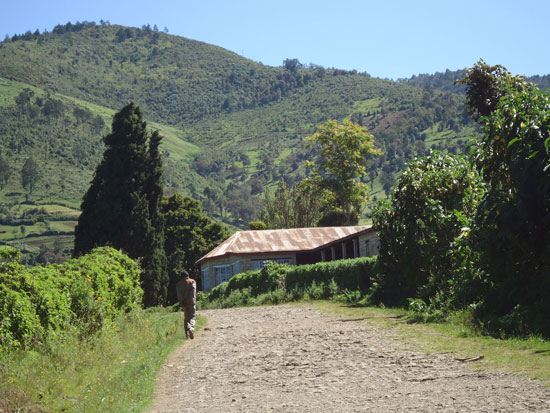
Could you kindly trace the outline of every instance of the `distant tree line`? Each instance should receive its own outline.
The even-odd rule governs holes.
[[[398,79],[398,81],[426,89],[434,89],[466,95],[466,86],[459,81],[466,76],[467,70],[457,70],[453,71],[448,69],[444,72],[437,72],[433,74],[422,74],[414,75],[407,79]],[[544,74],[525,77],[525,80],[533,83],[543,90],[550,88],[550,74]]]
[[[91,29],[97,26],[97,23],[93,21],[78,21],[75,23],[67,22],[65,25],[59,24],[52,29],[51,33],[61,35],[67,33],[73,33]],[[5,42],[22,40],[27,41],[39,39],[43,35],[49,34],[46,28],[41,35],[40,29],[37,29],[33,32],[29,30],[22,34],[15,34],[10,37],[7,33],[3,42]],[[152,35],[159,32],[158,28],[156,24],[152,28],[148,23],[140,28],[144,33]],[[122,41],[133,36],[133,31],[129,28],[125,29],[121,29],[123,34],[117,34],[117,39],[122,37]],[[110,22],[108,21],[100,20],[100,26],[109,26]],[[163,32],[168,33],[168,28],[165,27]]]

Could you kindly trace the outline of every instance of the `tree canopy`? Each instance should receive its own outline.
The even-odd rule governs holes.
[[[272,196],[268,189],[264,192],[263,205],[263,209],[260,217],[268,229],[291,228],[303,228],[316,226],[322,216],[325,201],[323,193],[306,181],[296,182],[289,188],[284,180],[280,180],[277,189]]]
[[[0,158],[0,189],[3,189],[7,184],[10,177],[12,173],[12,168],[8,162],[9,161],[5,160],[1,155]]]
[[[484,187],[478,174],[471,168],[466,158],[435,152],[425,157],[410,161],[400,177],[388,200],[379,202],[373,213],[373,220],[380,238],[380,249],[379,262],[382,278],[378,281],[381,288],[376,292],[386,304],[403,304],[406,298],[413,297],[422,299],[429,303],[438,294],[448,293],[453,283],[452,260],[462,246],[455,240],[462,234],[466,234],[476,212]]]
[[[25,162],[21,171],[21,180],[23,188],[27,188],[31,194],[35,186],[41,178],[41,175],[38,164],[36,162],[31,156]]]
[[[366,172],[367,162],[367,155],[379,154],[382,152],[374,148],[374,137],[368,133],[365,127],[347,120],[340,124],[336,121],[330,120],[323,124],[319,125],[317,132],[307,138],[315,157],[315,161],[308,161],[307,165],[311,170],[310,179],[318,184],[320,188],[327,190],[328,204],[333,206],[333,212],[341,213],[345,218],[343,224],[353,225],[357,223],[363,203],[367,200],[367,186],[361,179]]]
[[[509,335],[550,334],[550,300],[547,293],[550,289],[550,102],[548,94],[522,78],[511,74],[502,66],[491,66],[481,61],[469,69],[464,79],[469,109],[484,129],[483,137],[472,140],[470,166],[463,160],[439,154],[411,162],[400,178],[388,201],[378,204],[373,217],[382,242],[379,257],[380,273],[371,296],[389,304],[404,304],[406,297],[423,316],[440,317],[455,309],[468,310],[481,329],[492,334]]]

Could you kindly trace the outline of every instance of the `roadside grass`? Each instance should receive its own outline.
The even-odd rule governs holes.
[[[484,356],[481,360],[472,363],[475,369],[487,369],[523,375],[533,379],[541,380],[545,385],[550,386],[550,341],[544,340],[538,337],[522,338],[499,339],[481,335],[471,326],[467,315],[463,313],[458,313],[450,317],[448,321],[436,323],[414,323],[411,312],[401,309],[394,309],[370,307],[356,307],[334,303],[329,301],[316,301],[311,303],[322,312],[334,314],[340,317],[361,318],[380,327],[394,329],[406,342],[413,343],[426,353],[441,352],[453,353],[458,358],[467,358],[479,356]]]
[[[75,336],[60,337],[56,341],[36,350],[0,354],[0,408],[8,402],[13,411],[63,411],[72,412],[81,411],[124,412],[140,411],[147,407],[152,401],[157,373],[169,353],[184,340],[182,312],[173,312],[172,308],[153,308],[137,312],[124,319],[105,327],[100,333],[87,340],[80,340]],[[207,321],[199,316],[196,329],[201,329]]]

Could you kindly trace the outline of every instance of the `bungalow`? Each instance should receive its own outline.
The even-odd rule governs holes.
[[[293,265],[301,265],[327,261],[377,255],[379,247],[379,239],[372,226],[345,226],[341,227],[329,227],[265,230],[238,231],[196,262],[202,269],[203,291],[209,291],[218,284],[228,280],[234,275],[250,270],[261,269],[266,263],[271,261]]]

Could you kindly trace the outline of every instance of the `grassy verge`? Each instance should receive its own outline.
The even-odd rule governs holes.
[[[0,412],[7,402],[14,411],[100,411],[105,412],[126,411],[141,411],[152,401],[156,375],[167,355],[184,340],[182,312],[175,313],[165,309],[156,308],[145,311],[140,311],[107,327],[90,341],[83,342],[74,337],[67,337],[50,344],[49,350],[20,352],[0,355]],[[197,321],[198,330],[205,325],[205,320],[200,317]]]
[[[497,339],[481,335],[469,327],[467,317],[463,314],[458,314],[443,323],[412,323],[410,313],[404,310],[367,307],[355,307],[338,304],[327,301],[314,301],[314,305],[323,312],[334,314],[340,317],[363,318],[379,326],[393,329],[407,341],[413,343],[426,353],[439,352],[449,352],[455,354],[457,358],[465,358],[483,355],[483,359],[475,362],[475,368],[510,372],[541,380],[550,387],[550,342],[536,337],[525,339]]]

